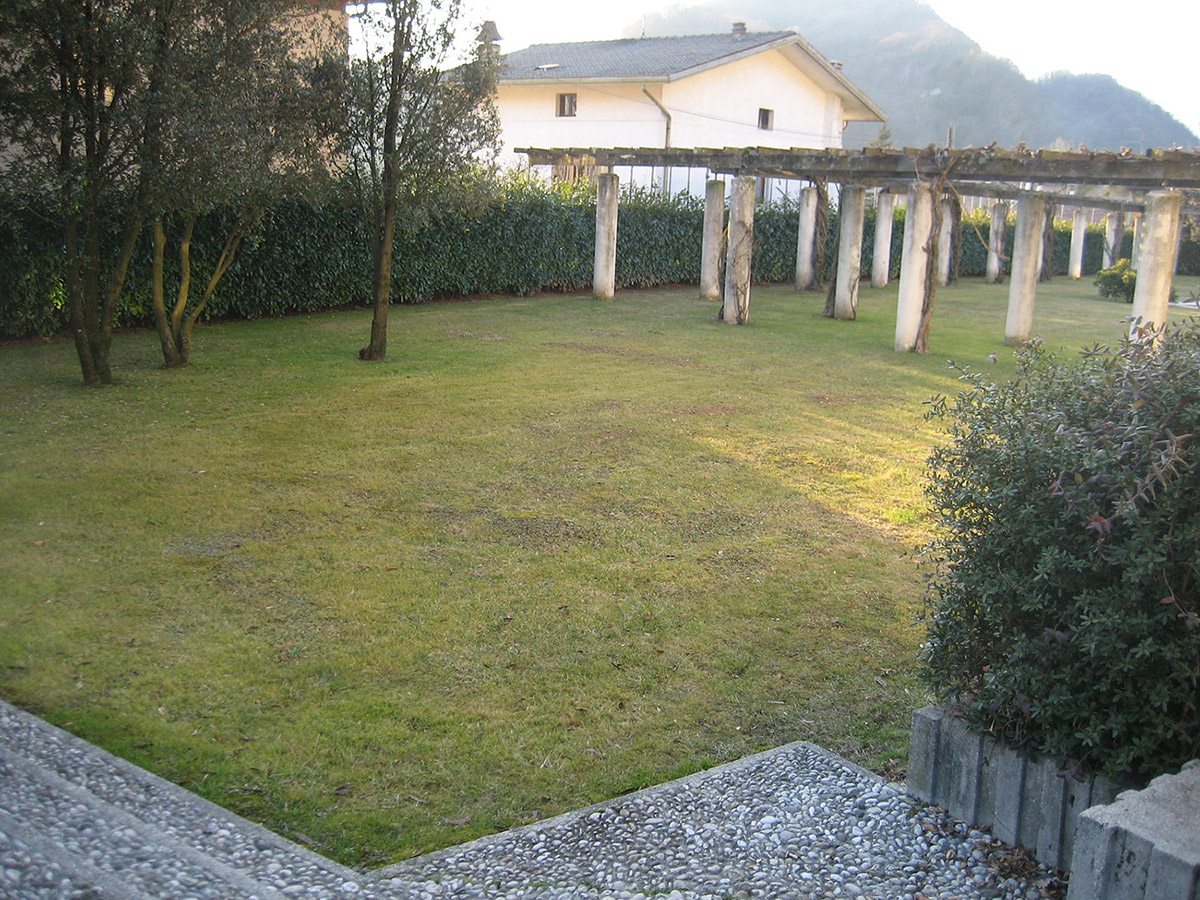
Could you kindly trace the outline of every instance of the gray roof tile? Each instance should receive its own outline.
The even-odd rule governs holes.
[[[537,44],[504,56],[501,81],[543,78],[552,81],[586,78],[663,78],[749,51],[797,35],[790,31],[747,33],[736,39],[731,33],[669,37],[654,37],[575,43]]]

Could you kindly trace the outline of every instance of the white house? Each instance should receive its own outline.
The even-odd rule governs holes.
[[[826,59],[794,31],[751,33],[736,22],[731,33],[536,45],[503,56],[496,100],[502,127],[502,160],[517,163],[516,147],[633,147],[714,148],[747,146],[821,148],[841,148],[843,128],[850,121],[884,122],[885,117],[878,107],[845,77],[839,64]],[[704,171],[659,170],[617,174],[635,181],[703,195]],[[481,41],[496,37],[494,24],[481,32]]]

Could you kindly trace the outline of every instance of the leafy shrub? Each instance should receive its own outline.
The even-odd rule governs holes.
[[[1111,268],[1103,269],[1098,273],[1094,283],[1099,289],[1101,297],[1117,298],[1129,303],[1133,302],[1136,285],[1137,273],[1131,266],[1130,259],[1118,259]]]
[[[947,423],[951,442],[931,454],[927,492],[941,529],[926,551],[928,639],[922,650],[923,675],[941,701],[960,704],[969,722],[1017,744],[1113,777],[1148,777],[1171,770],[1200,752],[1200,327],[1194,320],[1166,335],[1159,347],[1127,341],[1117,349],[1095,348],[1076,362],[1059,361],[1035,344],[1023,351],[1014,381],[996,385],[973,373],[963,373],[966,389],[954,400],[934,399],[929,417]]]

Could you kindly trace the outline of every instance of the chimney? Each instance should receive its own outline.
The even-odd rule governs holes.
[[[476,41],[481,44],[492,44],[502,39],[495,22],[492,19],[484,22],[477,36]]]
[[[734,41],[739,41],[747,35],[746,22],[734,22],[732,26],[732,37]]]
[[[841,61],[835,60],[831,60],[830,63],[831,68],[838,72],[843,72],[844,63]]]

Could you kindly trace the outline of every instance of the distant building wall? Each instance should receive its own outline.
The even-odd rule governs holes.
[[[500,84],[496,101],[503,127],[501,164],[522,165],[525,159],[514,152],[517,147],[666,147],[666,119],[655,100],[665,107],[671,118],[671,148],[752,146],[829,148],[842,146],[842,99],[815,84],[778,50],[771,50],[665,83],[598,83]],[[661,189],[667,179],[674,194],[685,190],[703,197],[707,170],[665,170],[657,168],[619,171],[623,182]],[[760,196],[796,195],[801,183],[774,179],[760,185]],[[573,116],[559,115],[561,94],[576,94]]]

